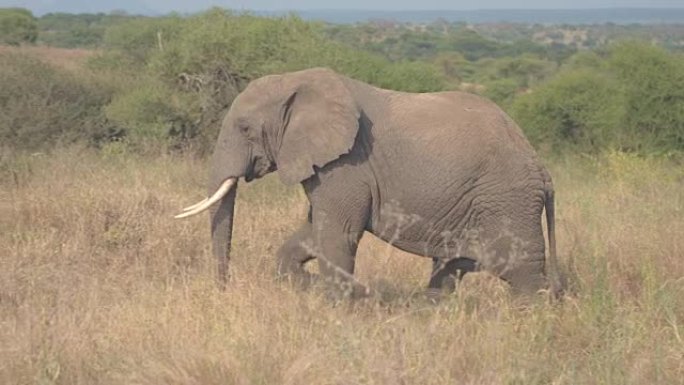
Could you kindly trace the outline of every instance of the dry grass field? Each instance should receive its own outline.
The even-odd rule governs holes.
[[[572,285],[572,292],[561,304],[548,304],[543,298],[521,307],[511,298],[506,285],[483,273],[469,275],[456,293],[437,305],[431,305],[420,295],[429,278],[429,260],[405,254],[367,236],[359,249],[358,278],[378,291],[383,298],[333,305],[319,291],[303,292],[274,280],[274,251],[304,217],[305,200],[300,190],[282,187],[274,177],[240,185],[230,283],[226,293],[215,289],[206,216],[178,222],[171,218],[181,208],[203,196],[206,171],[204,161],[189,157],[140,158],[113,144],[100,152],[79,148],[59,150],[51,154],[17,154],[5,149],[0,154],[0,384],[671,384],[684,383],[684,168],[681,162],[612,154],[595,158],[569,157],[549,163],[556,185],[559,253]]]

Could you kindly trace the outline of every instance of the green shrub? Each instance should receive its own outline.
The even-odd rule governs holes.
[[[532,93],[518,97],[511,107],[511,112],[535,143],[552,147],[556,149],[571,145],[583,151],[594,152],[609,149],[646,153],[680,151],[684,150],[684,57],[647,43],[630,42],[614,45],[601,54],[587,52],[578,54],[571,58],[560,73],[538,87]]]
[[[83,14],[51,13],[41,16],[37,21],[39,31],[38,42],[49,46],[69,48],[92,48],[101,47],[104,38],[105,32],[108,28],[120,23],[139,17],[114,12],[107,14],[102,13],[92,14],[85,13]]]
[[[511,108],[513,116],[523,128],[532,142],[538,145],[544,144],[556,149],[572,145],[583,151],[590,151],[601,148],[618,147],[624,145],[619,128],[624,112],[624,104],[618,82],[605,74],[581,70],[563,72],[532,92],[518,97]]]
[[[150,79],[142,81],[129,89],[114,96],[110,104],[106,106],[105,110],[107,118],[118,126],[125,128],[129,142],[146,141],[156,141],[163,142],[169,139],[185,139],[193,136],[193,132],[188,132],[187,122],[191,120],[189,114],[193,101],[188,95],[176,94],[162,83]]]
[[[530,56],[521,56],[519,57],[508,57],[497,59],[491,59],[487,62],[481,64],[487,64],[482,66],[480,77],[483,82],[506,79],[514,80],[519,88],[528,88],[536,85],[542,81],[551,77],[557,70],[557,65],[553,62]]]
[[[449,35],[441,46],[441,49],[459,52],[463,54],[468,60],[474,61],[486,57],[498,57],[497,53],[506,47],[505,46],[491,40],[485,38],[473,30],[466,28],[462,28]]]
[[[485,96],[501,106],[506,106],[512,103],[520,87],[518,83],[515,79],[503,78],[502,79],[491,81],[484,83],[485,88],[483,94]]]
[[[684,55],[671,53],[662,48],[647,44],[631,42],[619,44],[612,49],[609,60],[609,69],[617,74],[623,86],[625,95],[625,116],[624,123],[627,134],[633,138],[632,149],[644,149],[664,151],[675,150],[684,150]]]
[[[0,44],[17,45],[24,43],[34,43],[38,35],[38,29],[36,21],[32,13],[28,10],[20,8],[0,8]]]
[[[50,146],[59,141],[71,142],[81,140],[95,142],[120,134],[119,130],[108,122],[102,113],[102,107],[107,104],[111,96],[111,90],[104,87],[88,75],[78,76],[69,72],[61,71],[37,59],[25,55],[12,53],[2,53],[0,57],[0,102],[0,141],[5,145],[17,148],[38,149]]]
[[[425,62],[407,62],[391,63],[382,57],[324,38],[319,24],[305,21],[295,16],[264,18],[246,14],[238,15],[226,10],[216,8],[207,12],[186,18],[139,19],[118,25],[107,31],[105,40],[109,51],[91,62],[93,68],[134,72],[138,82],[116,96],[106,110],[108,119],[126,128],[130,141],[171,139],[174,143],[190,139],[204,143],[212,143],[220,126],[220,121],[233,99],[251,80],[267,74],[294,71],[314,67],[324,66],[357,79],[388,88],[406,91],[431,91],[444,89],[444,80],[435,67]]]
[[[115,24],[106,29],[103,39],[103,44],[106,49],[117,52],[120,52],[126,55],[135,62],[144,63],[154,51],[159,50],[163,51],[167,42],[173,41],[180,32],[182,21],[181,17],[171,16],[166,17],[152,18],[137,18]]]
[[[228,69],[232,72],[249,79],[274,71],[294,57],[292,48],[293,44],[308,46],[315,46],[309,41],[315,37],[311,32],[311,26],[297,18],[289,17],[278,19],[263,18],[247,15],[236,16],[231,12],[220,9],[214,9],[205,13],[182,20],[177,36],[168,40],[168,44],[162,49],[152,52],[150,69],[168,79],[175,79],[180,73],[193,74],[200,74],[212,72],[219,67]]]
[[[403,62],[393,63],[385,67],[379,75],[378,85],[389,89],[411,92],[425,92],[440,91],[445,88],[445,81],[442,77],[437,68],[430,64],[425,62],[416,61],[414,62]]]

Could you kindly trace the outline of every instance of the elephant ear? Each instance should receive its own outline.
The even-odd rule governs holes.
[[[360,112],[352,96],[339,75],[330,70],[316,69],[289,75],[295,77],[293,86],[288,88],[290,93],[284,105],[284,131],[277,159],[278,172],[283,183],[290,185],[300,183],[314,174],[314,167],[321,167],[349,152],[353,146],[358,132]]]

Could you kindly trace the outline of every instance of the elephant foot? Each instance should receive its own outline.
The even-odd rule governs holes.
[[[299,290],[309,290],[313,289],[322,290],[325,294],[326,298],[333,302],[336,302],[349,299],[354,300],[367,298],[371,296],[371,290],[363,284],[357,283],[351,283],[334,279],[311,273],[305,271],[297,274],[282,274],[277,276],[276,280],[279,282],[286,282]]]
[[[428,299],[434,303],[438,303],[445,297],[454,292],[458,283],[464,277],[466,273],[477,271],[479,268],[476,261],[472,259],[464,257],[460,257],[449,260],[445,262],[438,259],[433,259],[433,270],[429,284],[425,294]]]
[[[436,304],[451,294],[455,292],[459,277],[451,274],[441,274],[437,276],[433,276],[425,292],[426,299],[431,302]]]
[[[277,274],[276,281],[279,282],[286,282],[296,288],[300,290],[306,290],[313,286],[318,280],[316,275],[304,271],[299,273]]]
[[[326,298],[334,303],[349,300],[355,301],[371,297],[372,293],[371,289],[364,285],[358,282],[351,282],[344,280],[327,278],[321,281],[321,288],[324,290]]]
[[[424,293],[425,297],[430,303],[437,304],[448,297],[448,296],[454,292],[454,290],[448,290],[441,288],[427,288]]]

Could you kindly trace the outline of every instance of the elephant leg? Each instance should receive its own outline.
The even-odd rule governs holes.
[[[277,269],[276,273],[278,278],[292,281],[301,284],[305,287],[309,286],[312,280],[312,274],[306,271],[304,267],[305,263],[316,257],[312,253],[313,240],[312,237],[312,227],[310,222],[306,222],[280,247],[276,254],[277,264]]]
[[[310,218],[312,225],[313,248],[311,254],[318,260],[321,282],[329,288],[328,293],[334,298],[362,297],[368,295],[368,289],[354,278],[355,258],[359,242],[368,225],[371,211],[371,193],[363,179],[356,178],[354,174],[350,174],[350,168],[334,167],[318,174],[304,182],[303,186],[310,203]]]
[[[433,258],[433,269],[428,286],[428,297],[436,301],[441,294],[449,294],[455,291],[456,283],[462,279],[466,273],[477,271],[478,267],[476,261],[470,258],[464,257],[459,257],[445,261],[439,258]]]
[[[488,253],[491,270],[503,280],[509,283],[514,294],[531,295],[546,287],[546,278],[544,273],[545,255],[545,245],[542,230],[540,224],[532,228],[526,222],[518,225],[511,225],[511,229],[528,230],[513,232],[513,230],[508,234],[490,238]]]
[[[325,233],[323,240],[323,245],[321,252],[318,256],[319,269],[333,297],[338,298],[344,298],[351,297],[353,298],[366,296],[368,292],[367,288],[358,282],[354,277],[355,257],[356,250],[358,246],[358,242],[361,237],[361,233],[351,234],[341,234]]]
[[[504,280],[509,283],[514,294],[521,294],[525,296],[534,294],[541,290],[546,288],[547,282],[544,272],[544,260],[540,261],[535,261],[525,262],[517,264],[513,267],[507,269],[500,277]]]
[[[364,232],[366,213],[359,213],[359,216],[345,214],[344,220],[335,215],[331,215],[326,211],[313,209],[313,226],[315,250],[315,255],[319,264],[319,271],[333,299],[366,297],[369,293],[368,289],[354,278],[355,258],[359,242]]]

